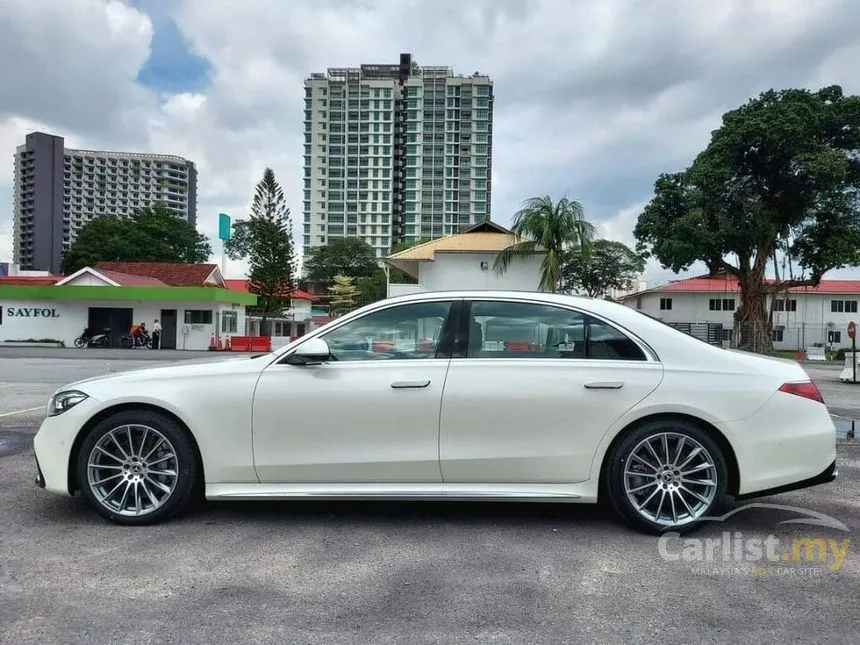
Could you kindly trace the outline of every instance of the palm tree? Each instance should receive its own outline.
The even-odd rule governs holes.
[[[556,292],[558,287],[564,253],[572,248],[581,248],[587,251],[596,235],[596,227],[584,219],[582,206],[579,202],[563,197],[554,203],[550,195],[528,199],[523,206],[514,216],[512,230],[521,240],[500,252],[494,263],[494,269],[498,275],[503,275],[514,260],[532,256],[535,252],[544,251],[545,255],[541,267],[540,290]]]

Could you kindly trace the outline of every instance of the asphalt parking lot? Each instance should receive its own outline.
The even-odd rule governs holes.
[[[822,539],[832,547],[823,560],[741,562],[720,548],[714,561],[683,560],[679,543],[664,544],[664,557],[657,539],[628,530],[596,507],[559,505],[390,503],[208,503],[193,514],[160,526],[132,529],[105,524],[80,498],[60,498],[35,487],[31,443],[50,393],[67,382],[111,370],[132,369],[178,360],[214,360],[212,355],[112,352],[82,358],[66,353],[0,353],[0,643],[374,643],[775,642],[856,642],[860,627],[860,543],[860,444],[846,440],[839,445],[839,479],[832,484],[755,500],[759,504],[792,506],[827,515],[845,527],[779,523],[803,516],[797,511],[742,506],[729,520],[706,527],[690,537],[722,539],[727,531],[744,539]],[[807,366],[835,414],[860,419],[860,386],[841,384],[834,366]]]

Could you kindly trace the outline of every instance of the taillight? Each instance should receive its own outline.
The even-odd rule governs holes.
[[[825,402],[818,388],[812,381],[806,381],[804,382],[792,382],[784,383],[779,389],[779,391],[795,395],[821,403]]]

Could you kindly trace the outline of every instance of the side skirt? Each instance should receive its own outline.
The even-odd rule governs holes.
[[[381,484],[377,483],[359,484],[267,484],[251,483],[229,484],[211,483],[206,485],[206,498],[210,500],[266,500],[287,499],[378,500],[382,499],[472,501],[484,500],[503,501],[515,501],[594,503],[597,498],[597,486],[590,481],[576,484],[520,484]]]

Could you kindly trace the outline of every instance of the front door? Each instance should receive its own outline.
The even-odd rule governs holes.
[[[619,417],[655,389],[662,378],[662,365],[648,358],[639,346],[616,328],[571,309],[535,303],[494,300],[476,300],[464,307],[469,323],[468,342],[457,348],[447,375],[441,418],[440,457],[444,483],[574,483],[589,479],[593,455],[602,436]]]
[[[121,336],[129,333],[133,323],[133,309],[129,308],[103,307],[90,307],[88,310],[88,328],[95,334],[108,333],[111,346],[119,346]]]
[[[161,310],[161,319],[162,331],[160,341],[160,349],[176,349],[177,325],[177,310]]]
[[[253,440],[256,469],[261,483],[327,482],[332,483],[441,483],[438,446],[440,405],[453,341],[454,308],[452,302],[441,300],[391,306],[347,321],[321,336],[330,345],[331,359],[318,365],[297,366],[279,362],[264,370],[256,388],[253,406]]]

